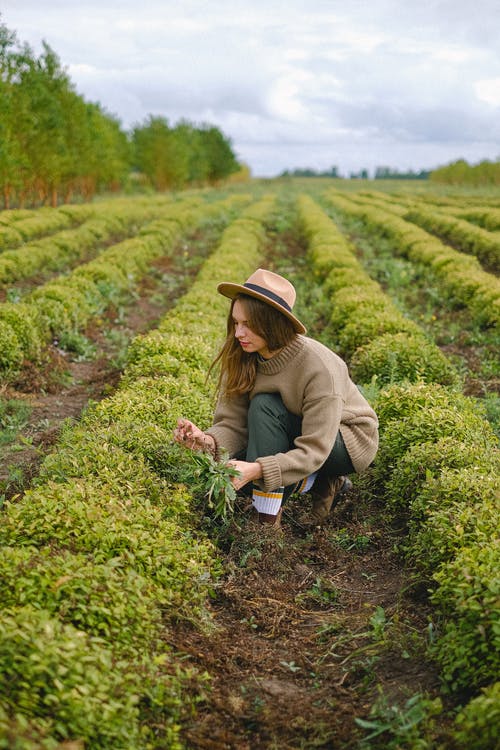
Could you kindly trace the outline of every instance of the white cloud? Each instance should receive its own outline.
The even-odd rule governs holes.
[[[485,79],[476,82],[475,87],[476,96],[479,100],[495,107],[500,107],[500,77],[495,78]],[[498,115],[500,118],[500,111]]]
[[[297,166],[328,167],[335,163],[345,172],[383,164],[401,168],[427,167],[461,157],[471,159],[496,158],[500,137],[500,8],[497,0],[476,0],[473,8],[462,0],[377,0],[368,3],[354,0],[214,0],[100,0],[3,0],[1,20],[38,51],[44,38],[57,53],[79,92],[118,116],[127,129],[151,114],[162,114],[172,123],[183,117],[195,122],[210,121],[224,129],[239,155],[249,162],[255,173],[271,174]]]

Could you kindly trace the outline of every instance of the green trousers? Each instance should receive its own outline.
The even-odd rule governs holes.
[[[256,395],[250,402],[248,414],[248,441],[245,460],[251,462],[255,461],[259,456],[273,455],[288,451],[294,447],[294,439],[301,435],[302,419],[287,410],[279,394],[273,393],[262,393]],[[355,471],[341,435],[339,431],[329,455],[320,470],[330,477],[351,474]],[[284,488],[284,499],[294,491],[296,484]]]

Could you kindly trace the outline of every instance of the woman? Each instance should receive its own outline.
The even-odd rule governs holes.
[[[219,364],[218,399],[212,426],[204,432],[187,419],[179,419],[173,436],[179,443],[196,450],[210,451],[217,457],[225,450],[238,473],[232,480],[237,491],[252,482],[253,504],[258,513],[259,521],[279,526],[282,502],[294,491],[311,491],[313,503],[310,523],[323,524],[333,504],[351,484],[346,475],[363,470],[371,464],[378,449],[378,421],[375,413],[349,376],[346,364],[339,356],[322,344],[306,336],[306,327],[292,314],[297,292],[286,278],[267,270],[259,269],[243,284],[225,282],[218,285],[217,291],[232,300],[228,320],[226,341],[211,367]]]

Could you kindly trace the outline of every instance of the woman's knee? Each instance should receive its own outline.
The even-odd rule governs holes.
[[[267,416],[273,416],[278,417],[287,412],[280,395],[275,393],[258,393],[250,401],[248,414],[250,418],[254,418],[263,414]]]

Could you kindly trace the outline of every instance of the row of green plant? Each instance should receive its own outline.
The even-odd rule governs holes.
[[[25,244],[15,249],[7,250],[0,255],[0,284],[10,283],[27,278],[41,270],[55,271],[63,269],[69,264],[84,258],[92,251],[97,252],[98,248],[112,239],[117,240],[134,234],[145,223],[160,215],[168,203],[168,199],[155,197],[147,199],[119,199],[102,202],[93,206],[90,216],[74,229],[65,229],[54,234]],[[48,212],[65,209],[41,209]],[[85,208],[90,208],[90,204],[85,204]]]
[[[333,333],[338,351],[349,360],[352,374],[357,382],[368,383],[374,378],[380,386],[406,379],[411,381],[420,380],[445,384],[458,384],[458,374],[449,361],[416,323],[402,313],[385,293],[377,282],[371,279],[355,256],[353,248],[325,212],[309,196],[301,196],[299,200],[299,215],[302,228],[308,243],[308,253],[312,260],[315,272],[321,279],[331,300],[332,308],[328,326]]]
[[[491,712],[491,705],[498,693],[499,654],[499,594],[498,483],[500,456],[496,439],[478,400],[464,396],[455,388],[430,381],[420,381],[416,372],[416,383],[407,372],[380,391],[373,403],[380,420],[380,448],[374,466],[360,481],[361,487],[376,498],[384,500],[392,518],[406,518],[408,532],[402,551],[413,564],[417,579],[427,583],[435,614],[432,629],[431,653],[440,665],[443,680],[451,691],[468,691],[472,698],[458,714],[455,727],[455,737],[467,747],[488,750],[498,730],[498,713]],[[370,305],[370,284],[364,284],[363,273],[346,242],[329,218],[307,198],[301,200],[301,217],[308,239],[308,252],[314,271],[331,294],[334,340],[342,340],[345,329],[366,317],[368,309],[377,318],[380,292],[376,285],[371,287],[373,301]],[[358,279],[364,295],[358,296]],[[370,334],[377,341],[377,327]]]
[[[60,277],[37,288],[20,302],[7,302],[0,305],[0,370],[7,379],[17,372],[27,358],[32,363],[38,361],[43,347],[50,339],[80,331],[91,318],[100,314],[113,302],[117,302],[120,296],[130,290],[147,271],[152,260],[173,251],[179,235],[203,219],[228,209],[233,200],[240,204],[241,195],[220,203],[201,205],[198,198],[190,198],[175,204],[166,204],[162,217],[146,225],[136,237],[125,240],[106,249],[98,258],[79,266],[68,275]]]
[[[496,272],[500,271],[500,235],[496,235],[481,227],[472,224],[464,218],[450,215],[441,210],[433,209],[423,205],[413,206],[404,216],[404,219],[418,225],[433,234],[450,243],[453,247],[476,256],[486,270]]]
[[[0,684],[0,747],[28,750],[58,748],[61,742],[73,740],[95,750],[137,750],[141,748],[181,748],[180,721],[191,714],[182,690],[196,678],[203,691],[204,675],[195,675],[167,645],[170,623],[183,619],[208,626],[205,604],[220,569],[213,546],[196,527],[191,498],[183,485],[170,481],[173,428],[178,415],[188,414],[202,423],[208,421],[212,403],[204,376],[225,320],[224,301],[214,289],[229,267],[243,279],[258,262],[263,233],[261,222],[248,216],[232,222],[191,288],[155,334],[138,337],[123,384],[113,396],[90,408],[78,426],[67,426],[54,453],[46,457],[35,485],[19,500],[6,504],[0,529],[1,561],[0,668],[5,679]],[[268,201],[259,208],[263,215],[271,209]]]
[[[455,304],[467,307],[480,325],[495,326],[500,322],[500,279],[482,269],[476,258],[453,249],[414,224],[382,208],[357,204],[348,198],[332,193],[327,196],[333,206],[343,213],[360,218],[370,231],[388,239],[394,247],[395,252],[414,261],[426,265],[439,282],[443,293]]]
[[[357,203],[373,205],[389,211],[403,217],[408,212],[408,203],[404,201],[404,196],[399,196],[396,198],[387,194],[376,191],[359,191],[359,193],[348,194],[350,199]],[[339,196],[346,196],[340,191],[336,191]]]
[[[453,209],[453,213],[466,220],[478,225],[489,231],[494,232],[500,231],[500,207],[481,207],[458,208]]]
[[[0,251],[9,248],[14,248],[24,243],[45,235],[49,234],[78,225],[92,216],[95,209],[91,204],[69,204],[58,209],[42,208],[30,212],[26,217],[26,211],[18,211],[23,218],[15,218],[15,212],[4,212],[9,215],[2,220],[2,213],[0,213]]]

